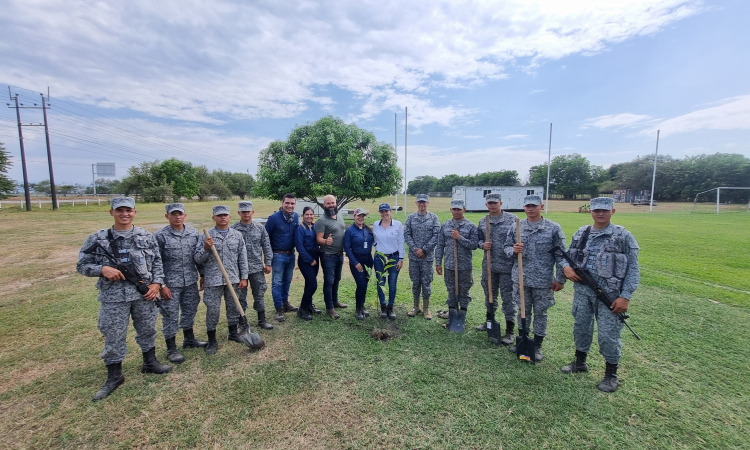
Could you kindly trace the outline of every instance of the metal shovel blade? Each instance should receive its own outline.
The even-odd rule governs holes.
[[[454,319],[450,321],[449,326],[449,331],[457,333],[464,333],[465,322],[466,316],[466,311],[461,309],[451,308],[450,311],[451,316],[455,315]]]
[[[494,314],[491,315],[493,316],[487,319],[486,324],[487,333],[489,341],[496,345],[501,345],[501,327],[499,323],[495,319]]]
[[[251,332],[249,325],[245,317],[243,316],[244,322],[241,326],[245,329],[240,333],[239,338],[242,343],[251,349],[259,349],[264,348],[265,344],[259,334]]]

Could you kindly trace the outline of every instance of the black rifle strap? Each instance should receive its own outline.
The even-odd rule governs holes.
[[[584,232],[582,237],[577,248],[578,251],[576,261],[579,267],[583,264],[583,251],[585,250],[590,233],[592,227],[588,226]]]
[[[119,248],[113,235],[112,228],[110,228],[107,232],[107,238],[108,240],[113,253],[119,265],[120,262],[121,264],[120,253]]]

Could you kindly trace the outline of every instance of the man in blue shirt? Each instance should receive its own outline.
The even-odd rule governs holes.
[[[297,312],[297,308],[290,304],[288,300],[290,287],[294,272],[295,258],[295,238],[298,225],[298,215],[294,211],[296,199],[293,194],[289,193],[284,195],[280,209],[269,217],[265,225],[266,230],[269,236],[273,254],[272,265],[272,296],[276,312],[276,320],[282,323],[285,319],[284,312]]]

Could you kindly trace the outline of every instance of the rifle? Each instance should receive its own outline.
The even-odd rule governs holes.
[[[578,268],[576,264],[569,255],[560,246],[556,246],[549,252],[554,255],[555,255],[559,252],[574,270],[577,276],[581,278],[581,283],[591,289],[596,295],[598,299],[610,309],[616,298],[612,298],[596,281],[588,270]],[[618,318],[633,334],[639,341],[641,338],[631,327],[626,321],[630,316],[624,312],[616,314]]]

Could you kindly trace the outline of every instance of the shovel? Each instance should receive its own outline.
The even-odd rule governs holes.
[[[489,306],[487,310],[486,321],[486,328],[489,341],[496,345],[501,345],[501,329],[500,324],[495,321],[495,310],[493,302],[492,277],[491,266],[491,249],[486,251],[487,261],[487,270],[488,292]],[[486,224],[485,239],[489,240],[490,234],[490,217],[489,214],[486,218]]]
[[[229,290],[234,300],[235,305],[239,312],[241,318],[240,325],[244,327],[244,332],[240,332],[239,338],[241,342],[251,349],[261,349],[266,345],[259,334],[251,332],[249,325],[230,278],[225,269],[217,250],[213,244],[211,248],[216,261],[224,277],[225,281],[230,288]],[[210,237],[207,230],[203,229],[204,233],[207,238]]]
[[[523,275],[522,253],[518,253],[518,271],[520,296],[521,322],[519,329],[519,334],[516,338],[516,354],[520,360],[535,363],[535,353],[534,342],[529,336],[525,313],[525,293]],[[521,227],[520,220],[516,218],[517,243],[521,243]]]
[[[457,246],[457,242],[454,238],[454,293],[457,305],[453,308],[449,308],[449,317],[448,328],[450,332],[463,333],[464,329],[466,315],[466,311],[459,309],[460,304],[458,303],[459,291],[458,261]]]

